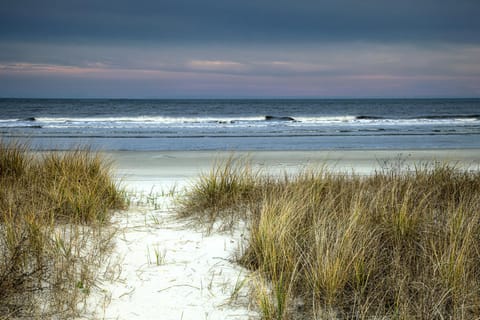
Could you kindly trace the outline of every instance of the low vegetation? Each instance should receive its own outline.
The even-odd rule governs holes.
[[[113,181],[110,174],[108,163],[100,154],[85,150],[79,150],[63,153],[46,153],[42,155],[30,153],[27,146],[16,143],[4,143],[0,141],[0,257],[0,319],[29,317],[34,318],[48,318],[53,316],[63,318],[73,317],[79,313],[86,298],[95,281],[97,271],[106,257],[111,244],[112,230],[106,227],[113,209],[123,209],[126,204],[124,195]]]
[[[198,222],[211,228],[216,221],[221,222],[225,228],[230,227],[240,219],[244,219],[250,207],[259,201],[258,197],[262,195],[262,190],[265,186],[263,178],[249,166],[247,159],[238,159],[230,156],[224,163],[219,163],[215,165],[211,172],[201,175],[186,195],[178,199],[178,209],[180,217],[192,217]]]
[[[395,168],[385,169],[368,176],[334,174],[326,170],[306,170],[294,176],[273,177],[254,172],[246,163],[230,160],[213,169],[211,173],[203,175],[180,203],[181,216],[190,216],[211,224],[216,221],[245,219],[249,226],[249,242],[240,262],[255,273],[255,291],[252,296],[265,319],[472,319],[480,317],[480,172],[458,170],[453,166],[435,163],[411,168]]]

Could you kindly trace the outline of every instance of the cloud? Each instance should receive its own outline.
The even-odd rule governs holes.
[[[248,68],[246,65],[238,62],[233,61],[211,60],[192,60],[187,62],[187,68],[198,71],[229,72],[235,72],[244,71]]]
[[[327,63],[316,63],[305,61],[271,61],[269,62],[257,63],[257,66],[264,69],[265,71],[269,72],[269,71],[275,74],[293,74],[291,75],[300,74],[307,74],[316,73],[316,74],[328,72],[333,71],[336,67]]]
[[[12,73],[35,74],[63,74],[67,75],[82,74],[105,71],[105,69],[101,63],[95,64],[88,67],[80,67],[60,65],[46,64],[39,64],[24,62],[17,63],[5,64],[0,64],[0,71],[3,73]]]
[[[400,44],[390,45],[374,43],[332,43],[305,47],[296,45],[288,46],[168,46],[137,47],[133,46],[98,46],[94,48],[82,45],[20,44],[16,46],[0,45],[0,97],[16,96],[25,97],[132,97],[140,98],[157,97],[348,97],[383,97],[400,96],[404,97],[441,96],[478,96],[480,79],[480,46],[447,44],[418,46]],[[18,56],[13,53],[24,52]]]
[[[55,70],[67,73],[108,73],[117,70],[129,70],[140,74],[167,73],[206,73],[273,77],[306,76],[312,77],[353,76],[368,74],[409,77],[420,76],[480,76],[480,45],[431,45],[417,46],[397,44],[391,45],[372,43],[322,44],[322,45],[304,47],[295,45],[289,46],[215,46],[172,46],[168,47],[100,46],[87,50],[88,46],[34,45],[21,45],[17,46],[0,45],[0,62],[3,72],[14,71],[49,72]]]
[[[401,1],[363,0],[251,0],[239,1],[217,0],[141,0],[133,2],[126,0],[80,0],[67,1],[45,0],[4,0],[0,9],[0,39],[9,41],[16,40],[62,43],[86,42],[91,43],[199,43],[203,42],[222,43],[310,43],[333,41],[427,42],[455,42],[478,43],[480,39],[480,2],[476,0],[405,0]]]

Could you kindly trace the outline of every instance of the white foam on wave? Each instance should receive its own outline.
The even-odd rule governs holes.
[[[18,119],[0,119],[0,123],[7,123],[16,122],[20,120]]]
[[[302,123],[332,123],[351,122],[355,120],[357,118],[354,116],[325,116],[323,117],[294,117],[294,119]]]
[[[82,128],[113,129],[118,128],[124,129],[139,128],[149,129],[156,128],[207,128],[230,127],[240,128],[271,127],[294,127],[299,128],[303,126],[307,128],[327,126],[343,127],[348,126],[386,126],[390,127],[397,126],[442,126],[457,125],[462,126],[480,122],[477,118],[416,118],[412,119],[402,118],[373,118],[345,115],[347,116],[325,116],[273,117],[267,121],[266,116],[242,116],[182,117],[154,116],[116,117],[41,117],[29,119],[0,119],[1,126],[9,128],[22,127],[38,127],[55,129]],[[285,117],[293,120],[286,122]]]
[[[370,125],[441,125],[449,125],[467,123],[478,122],[479,120],[475,118],[442,118],[438,119],[424,118],[416,118],[412,119],[402,118],[359,118],[355,116],[332,116],[330,117],[295,117],[295,120],[301,124],[313,124],[311,125],[320,124],[342,124],[363,125],[361,124]]]
[[[158,116],[156,117],[142,116],[136,117],[108,117],[86,118],[65,118],[61,117],[57,118],[51,117],[44,117],[36,118],[36,121],[44,123],[110,123],[157,123],[161,124],[188,123],[230,123],[238,121],[246,122],[247,121],[261,121],[266,119],[263,117],[233,117],[229,118],[217,117],[166,117]]]

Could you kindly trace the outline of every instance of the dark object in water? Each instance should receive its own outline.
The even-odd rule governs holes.
[[[356,119],[359,120],[378,120],[383,119],[385,118],[375,116],[361,115],[360,116],[356,116]]]
[[[293,118],[288,116],[273,116],[267,115],[266,117],[265,115],[265,120],[268,121],[297,121]]]

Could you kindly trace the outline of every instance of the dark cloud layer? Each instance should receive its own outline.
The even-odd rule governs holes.
[[[63,0],[3,0],[0,9],[0,41],[76,42],[107,43],[139,42],[144,43],[186,43],[210,41],[219,43],[268,42],[376,41],[385,42],[463,42],[480,43],[480,0],[410,0],[396,1],[374,0],[223,0],[146,0],[138,1],[116,0]]]

